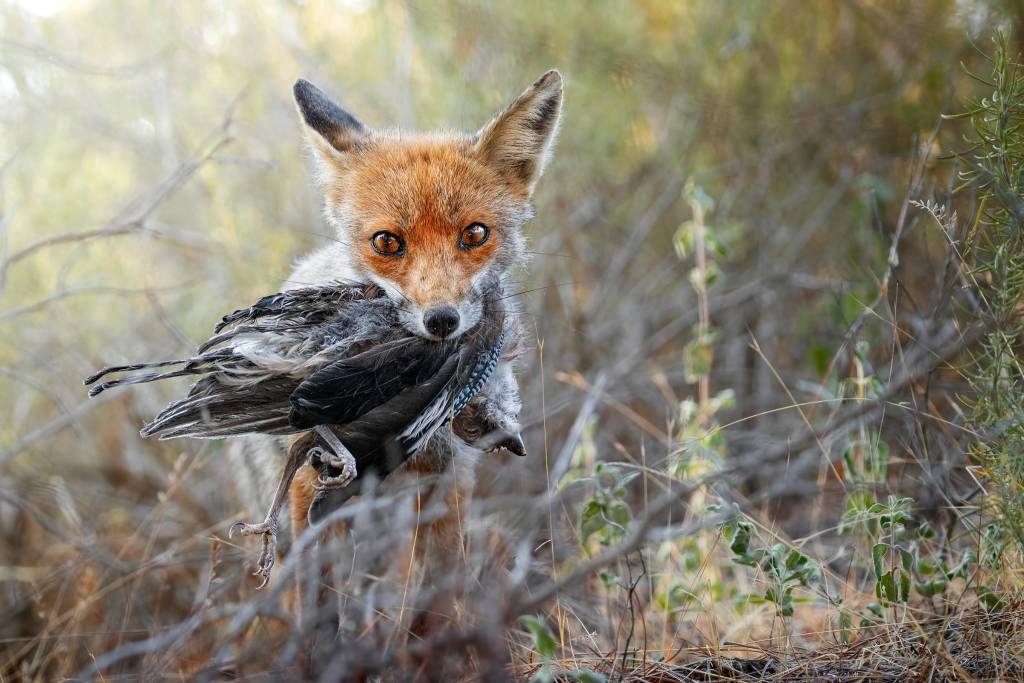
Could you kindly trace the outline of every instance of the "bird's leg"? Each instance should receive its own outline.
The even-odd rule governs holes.
[[[304,462],[311,443],[315,443],[315,436],[309,434],[295,441],[289,449],[288,457],[270,508],[263,523],[253,524],[238,522],[229,529],[229,539],[236,532],[243,536],[262,535],[262,547],[255,574],[263,579],[257,590],[262,589],[268,582],[276,557],[276,541],[278,529],[278,517],[295,474]]]
[[[310,458],[317,458],[324,464],[332,468],[342,470],[338,476],[329,476],[321,472],[318,481],[313,487],[319,490],[343,488],[348,485],[357,475],[357,465],[354,457],[331,429],[325,426],[318,426],[313,429],[327,444],[331,452],[329,453],[318,447],[310,449],[309,454]]]

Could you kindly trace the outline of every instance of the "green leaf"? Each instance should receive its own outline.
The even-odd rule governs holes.
[[[793,550],[787,555],[785,565],[786,569],[791,571],[803,567],[808,563],[809,559],[807,556],[795,550]]]
[[[554,667],[549,664],[543,664],[529,680],[529,683],[554,683],[557,677]]]
[[[728,543],[731,551],[736,555],[744,555],[748,552],[750,540],[754,528],[747,522],[740,520],[728,524],[722,527],[723,536]]]
[[[971,565],[975,564],[977,560],[977,552],[972,548],[964,551],[960,561],[957,565],[946,572],[946,578],[950,580],[957,578],[967,578]]]
[[[725,389],[717,394],[712,400],[714,406],[715,412],[722,410],[728,410],[734,408],[736,404],[735,393],[732,389]]]
[[[697,336],[685,345],[683,349],[683,359],[686,383],[694,384],[709,374],[712,366],[714,353],[713,334],[703,334]]]
[[[918,581],[914,583],[914,587],[917,592],[924,597],[930,598],[940,593],[944,592],[947,586],[947,582],[943,579],[934,579],[936,580]]]
[[[884,565],[883,561],[885,556],[889,549],[889,545],[882,543],[878,543],[873,546],[872,551],[872,557],[874,572],[877,580],[884,575]]]
[[[853,483],[857,483],[860,479],[860,474],[858,471],[854,458],[855,446],[850,443],[844,450],[842,454],[845,475],[848,480]]]
[[[555,656],[557,645],[554,636],[544,621],[538,617],[530,616],[522,616],[520,621],[531,635],[534,649],[542,658],[549,661]]]
[[[611,506],[609,511],[611,520],[618,525],[624,528],[629,524],[631,517],[631,512],[629,506],[622,502],[614,502]]]
[[[830,364],[832,356],[832,350],[828,347],[820,344],[811,347],[811,360],[816,374],[824,376]]]
[[[640,475],[640,472],[636,471],[626,473],[619,482],[619,487],[622,488],[626,487],[626,486]]]
[[[661,610],[673,612],[679,611],[691,603],[697,600],[697,596],[692,593],[679,583],[675,583],[665,592],[657,596],[656,602]]]
[[[753,555],[745,553],[743,554],[734,556],[732,561],[737,564],[750,567],[757,567],[760,562],[760,555]]]
[[[570,673],[569,675],[572,679],[581,683],[607,683],[607,676],[589,669],[579,669]]]
[[[603,570],[598,572],[598,576],[601,581],[603,586],[607,589],[610,589],[621,585],[621,581],[620,577]]]
[[[683,222],[678,228],[675,233],[673,242],[677,255],[681,260],[686,258],[693,250],[694,241],[695,225],[692,220]]]
[[[580,532],[582,537],[582,542],[586,543],[590,536],[604,528],[607,523],[604,513],[604,506],[599,502],[595,500],[590,500],[584,506],[581,512]]]
[[[704,210],[709,211],[713,209],[715,204],[713,199],[705,192],[703,188],[699,185],[691,178],[686,181],[683,190],[683,196],[688,203],[700,205]]]
[[[867,452],[868,452],[870,464],[870,474],[873,481],[884,482],[887,470],[889,458],[889,448],[887,444],[879,439],[878,435],[875,435],[868,446]]]
[[[889,571],[880,576],[876,581],[875,586],[875,592],[877,597],[886,602],[898,602],[898,592],[894,571]]]
[[[991,589],[987,587],[982,587],[978,589],[978,597],[982,604],[988,609],[994,611],[1005,609],[1007,603],[1003,600]]]
[[[910,552],[901,546],[896,546],[898,552],[900,556],[902,565],[905,571],[910,572],[914,569],[914,557]]]

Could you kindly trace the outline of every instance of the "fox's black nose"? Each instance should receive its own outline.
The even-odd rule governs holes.
[[[445,338],[452,334],[459,325],[460,319],[459,313],[453,306],[446,305],[429,308],[424,314],[423,320],[426,330],[432,335],[439,338]]]

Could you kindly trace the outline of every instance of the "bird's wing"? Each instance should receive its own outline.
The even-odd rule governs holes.
[[[296,428],[309,428],[324,424],[344,425],[360,419],[371,411],[410,391],[418,385],[432,382],[449,359],[455,356],[456,344],[446,342],[433,342],[411,337],[383,343],[357,355],[336,361],[313,373],[301,383],[292,395],[291,422]],[[406,412],[406,417],[418,414]]]
[[[222,364],[239,358],[229,346],[214,349],[241,336],[258,336],[279,344],[286,336],[308,335],[310,330],[335,316],[344,305],[362,299],[367,293],[366,287],[344,283],[336,283],[326,286],[310,287],[278,293],[264,297],[251,306],[226,315],[215,328],[214,335],[200,346],[193,357],[183,359],[107,367],[84,380],[84,384],[88,386],[113,373],[136,373],[98,384],[90,389],[89,395],[94,397],[108,389],[120,385],[144,383],[186,375],[203,375],[220,368],[212,368],[211,363]],[[138,374],[143,370],[153,370],[180,366],[175,370]]]
[[[298,381],[287,377],[278,377],[247,385],[226,384],[219,375],[211,375],[202,379],[194,385],[186,398],[170,404],[140,431],[143,437],[158,435],[162,440],[187,436],[199,438],[211,438],[251,433],[288,434],[298,432],[290,424],[288,417],[290,406],[288,398]]]
[[[223,317],[214,330],[215,334],[221,333],[225,328],[244,322],[248,323],[269,318],[274,325],[276,320],[285,325],[321,322],[335,314],[342,305],[358,300],[374,298],[377,289],[370,286],[341,282],[337,282],[329,285],[306,287],[281,292],[263,297],[250,307],[237,310]]]

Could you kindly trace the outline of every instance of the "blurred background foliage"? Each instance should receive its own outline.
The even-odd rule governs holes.
[[[580,378],[607,375],[609,402],[587,443],[601,455],[643,446],[663,460],[672,450],[681,401],[696,394],[685,350],[699,330],[691,254],[677,255],[678,228],[694,217],[685,184],[692,179],[715,203],[707,218],[713,258],[707,291],[713,335],[710,388],[733,390],[716,420],[745,419],[725,432],[729,451],[786,440],[803,422],[795,411],[763,412],[822,396],[835,376],[853,376],[862,365],[851,350],[832,364],[848,330],[879,290],[905,200],[948,196],[956,175],[939,156],[964,142],[960,122],[938,122],[979,90],[964,69],[984,73],[992,30],[1020,26],[1024,5],[1008,0],[691,1],[511,2],[170,2],[2,0],[0,4],[0,383],[0,483],[30,488],[57,475],[80,513],[110,528],[133,529],[132,513],[164,485],[168,461],[199,446],[144,444],[136,428],[171,397],[175,387],[147,387],[89,403],[79,380],[104,364],[185,354],[224,312],[279,288],[293,260],[329,239],[290,91],[296,77],[312,79],[370,126],[475,129],[546,69],[557,66],[566,78],[566,100],[557,152],[536,196],[538,216],[528,227],[534,262],[519,276],[535,350],[524,363],[525,418],[534,459],[495,469],[502,487],[544,488],[540,453],[557,448],[580,404]],[[942,233],[920,227],[902,236],[897,274],[885,295],[908,320],[923,316],[947,255]],[[195,492],[212,524],[239,509],[210,459]],[[0,502],[9,563],[29,565],[48,553],[46,543],[26,541],[24,522]],[[772,515],[795,534],[813,531],[806,507],[774,505]],[[872,347],[895,345],[891,321],[871,318],[858,335]],[[204,533],[196,518],[171,519],[178,534]],[[923,160],[921,183],[909,196],[916,160]],[[944,403],[936,412],[955,417],[956,408]],[[750,471],[747,491],[763,485]]]
[[[290,261],[327,239],[289,91],[296,76],[319,82],[371,126],[474,128],[546,68],[557,65],[568,78],[566,106],[558,153],[537,197],[539,216],[529,228],[536,259],[525,278],[528,304],[555,370],[587,370],[608,358],[673,352],[690,329],[681,322],[693,308],[692,293],[671,248],[675,228],[689,213],[679,189],[693,176],[719,201],[715,217],[727,255],[717,289],[744,300],[719,324],[723,346],[716,372],[738,395],[740,415],[771,407],[778,385],[749,349],[748,331],[756,336],[783,375],[809,373],[871,294],[885,263],[888,237],[900,209],[916,147],[969,82],[959,66],[982,61],[971,37],[1016,18],[1010,7],[988,2],[398,3],[25,3],[3,4],[0,91],[3,132],[5,247],[9,255],[47,238],[84,230],[123,228],[120,237],[48,246],[4,268],[2,359],[47,391],[35,391],[8,377],[0,390],[16,419],[4,422],[3,439],[10,445],[34,424],[82,401],[73,379],[102,363],[139,356],[140,350],[180,351],[182,336],[196,340],[220,311],[274,289],[288,274]],[[132,223],[167,179],[208,152],[229,109],[231,139],[140,222]],[[934,269],[924,234],[909,238],[905,287]],[[628,379],[621,391],[661,404],[649,381]],[[18,311],[57,293],[63,298],[56,306]],[[680,377],[679,355],[661,366],[672,379]],[[170,336],[158,317],[179,330]],[[117,302],[101,294],[120,289]]]
[[[669,354],[661,366],[674,382],[682,375],[674,350],[684,343],[694,298],[671,245],[675,228],[689,213],[679,189],[692,176],[715,198],[724,272],[715,289],[742,300],[720,324],[719,382],[735,388],[741,415],[770,407],[777,384],[750,352],[748,332],[756,336],[783,375],[813,376],[824,350],[832,348],[885,266],[888,238],[904,197],[911,161],[921,141],[969,83],[959,67],[982,59],[971,41],[980,31],[1018,20],[1013,5],[975,0],[920,2],[773,2],[425,3],[371,2],[233,3],[5,2],[0,10],[0,122],[3,126],[5,250],[9,255],[55,235],[120,227],[119,237],[47,246],[4,268],[1,359],[43,392],[7,376],[0,390],[13,418],[0,427],[5,444],[15,444],[26,429],[82,402],[74,379],[103,362],[138,357],[141,349],[173,353],[200,336],[220,311],[274,289],[287,276],[291,260],[327,239],[289,91],[298,75],[319,83],[372,126],[475,128],[541,72],[555,65],[567,74],[567,99],[559,150],[537,197],[539,215],[529,228],[536,259],[524,277],[528,309],[554,369],[583,370],[624,355]],[[231,139],[139,221],[135,220],[167,180],[209,151],[229,110]],[[933,268],[925,234],[907,240],[905,287]],[[634,400],[660,402],[649,381],[628,379],[620,390]],[[58,294],[57,306],[22,309]]]

